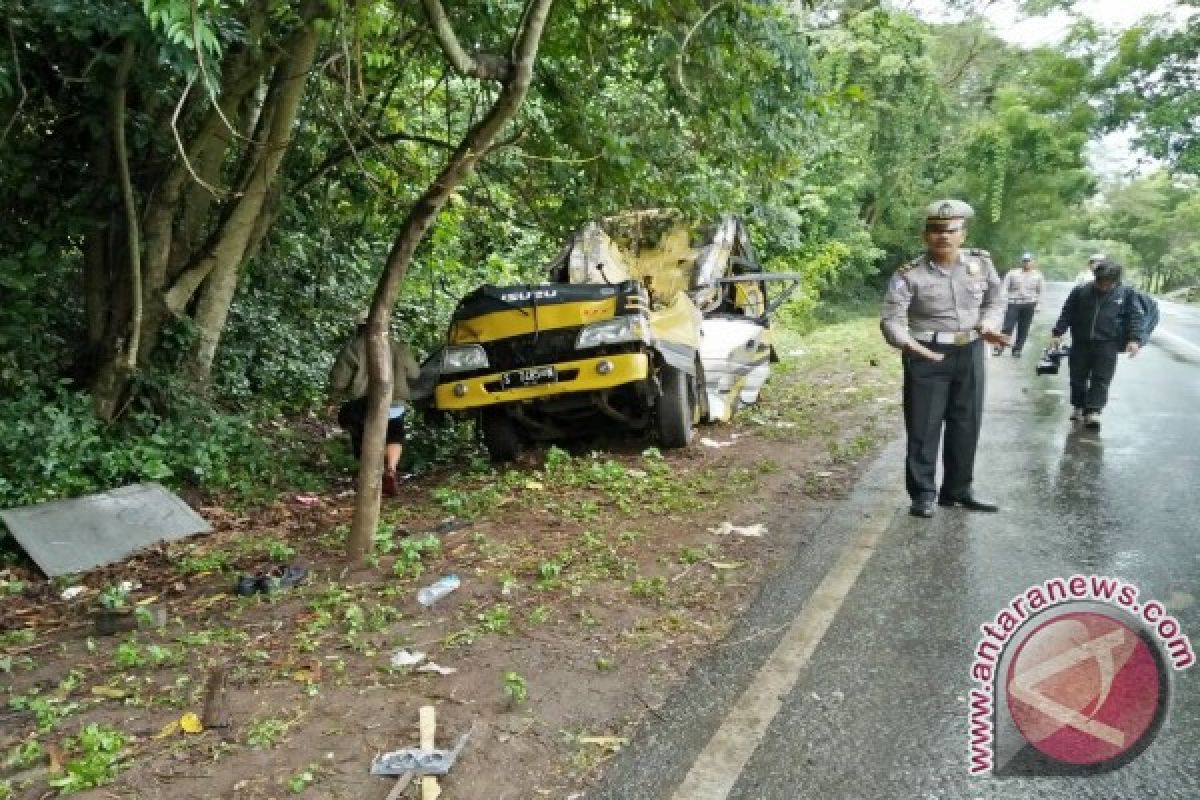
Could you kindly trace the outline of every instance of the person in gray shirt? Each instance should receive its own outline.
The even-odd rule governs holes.
[[[1015,328],[1017,336],[1012,348],[1012,356],[1019,358],[1028,335],[1033,317],[1040,302],[1044,286],[1043,274],[1036,267],[1032,253],[1027,252],[1023,255],[1021,266],[1011,270],[1005,275],[1003,288],[1007,297],[1007,309],[1002,330],[1005,335],[1011,335]],[[995,346],[994,355],[1002,355],[1004,346]]]
[[[999,332],[1005,305],[1001,282],[987,251],[963,248],[967,221],[975,213],[966,202],[942,199],[927,207],[924,234],[925,252],[895,272],[887,287],[881,315],[881,331],[888,344],[903,351],[905,425],[907,434],[906,487],[911,499],[910,514],[920,517],[933,517],[935,496],[939,506],[958,506],[975,511],[997,511],[997,505],[978,498],[972,490],[974,463],[982,417],[985,371],[985,342],[1006,346],[1010,339]],[[944,431],[943,474],[940,493],[936,483],[936,462]]]

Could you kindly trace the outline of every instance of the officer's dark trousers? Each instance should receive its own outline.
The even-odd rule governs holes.
[[[1070,392],[1072,406],[1090,412],[1100,412],[1107,404],[1109,386],[1114,375],[1121,345],[1114,341],[1073,341],[1069,354]]]
[[[967,345],[926,345],[930,349],[944,354],[943,361],[935,362],[907,353],[903,355],[904,377],[904,406],[907,437],[906,482],[908,493],[914,502],[933,500],[937,493],[936,468],[939,445],[944,431],[942,496],[958,498],[971,490],[976,449],[981,425],[985,383],[984,342],[978,339]]]
[[[1013,345],[1013,352],[1018,353],[1022,351],[1028,335],[1036,308],[1036,303],[1011,303],[1007,305],[1003,328],[1003,333],[1007,335],[1011,334],[1015,328],[1018,333]]]

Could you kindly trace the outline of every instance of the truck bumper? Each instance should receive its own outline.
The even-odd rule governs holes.
[[[465,411],[500,404],[536,400],[564,394],[613,389],[622,385],[647,379],[649,372],[649,356],[644,353],[627,353],[551,364],[556,369],[557,379],[552,382],[538,385],[503,388],[504,371],[496,373],[440,383],[435,390],[435,408],[444,411]]]

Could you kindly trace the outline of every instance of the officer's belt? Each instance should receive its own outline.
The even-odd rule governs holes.
[[[975,330],[960,332],[914,332],[912,335],[918,342],[948,345],[966,345],[978,339],[980,334]]]

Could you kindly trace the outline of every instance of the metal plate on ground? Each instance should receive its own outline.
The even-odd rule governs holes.
[[[0,511],[0,517],[14,538],[48,577],[81,572],[122,560],[143,547],[166,540],[175,540],[211,531],[211,526],[176,495],[157,483],[141,483],[83,497]]]

